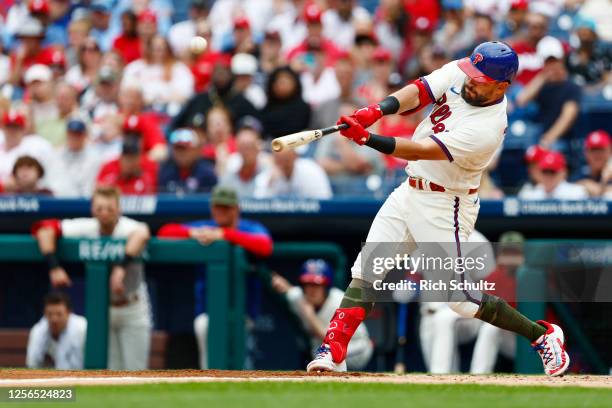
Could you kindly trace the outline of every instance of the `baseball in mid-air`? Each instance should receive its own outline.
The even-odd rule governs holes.
[[[207,50],[208,43],[206,39],[200,36],[194,36],[190,41],[189,47],[191,52],[195,54],[200,54]]]

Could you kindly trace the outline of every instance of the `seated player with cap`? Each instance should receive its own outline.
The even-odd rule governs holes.
[[[562,153],[552,151],[544,154],[537,163],[540,181],[533,190],[523,192],[519,194],[519,198],[527,200],[544,200],[548,199],[569,200],[579,200],[588,198],[588,193],[584,187],[567,181],[567,166],[565,158]]]
[[[310,352],[311,357],[315,357],[317,349],[326,334],[327,325],[342,300],[343,293],[340,289],[331,286],[332,280],[332,270],[329,264],[322,259],[309,259],[302,265],[299,281],[301,286],[293,286],[283,277],[275,272],[272,276],[272,287],[280,294],[285,296],[293,312],[298,315],[304,327],[311,336]],[[348,368],[352,370],[361,370],[368,364],[373,352],[373,347],[366,326],[362,325],[357,329],[348,346],[347,363]]]
[[[590,133],[585,140],[585,157],[587,164],[582,169],[581,173],[578,178],[577,184],[584,186],[591,197],[598,197],[607,195],[612,193],[612,146],[610,136],[605,130],[597,130]]]
[[[211,162],[200,157],[200,143],[197,135],[193,130],[182,128],[172,132],[169,139],[172,147],[171,152],[171,157],[165,162],[161,166],[158,179],[158,192],[165,192],[183,194],[202,193],[209,192],[217,182],[217,178],[214,171],[214,167]]]
[[[258,222],[241,218],[237,191],[224,186],[217,186],[212,192],[210,208],[212,219],[195,221],[183,224],[167,224],[161,227],[157,237],[164,238],[194,239],[203,245],[208,245],[216,241],[224,240],[243,248],[249,256],[260,258],[268,257],[272,252],[272,240],[268,231],[263,225]],[[202,265],[196,270],[197,278],[195,287],[196,307],[196,317],[194,321],[194,327],[200,354],[200,366],[203,370],[208,367],[208,351],[206,346],[208,333],[208,315],[205,311],[205,302],[206,269]],[[249,279],[247,302],[250,316],[254,317],[256,307],[257,295],[259,290],[256,281]]]
[[[524,161],[526,165],[527,169],[527,173],[528,179],[523,185],[519,191],[518,196],[523,195],[530,191],[534,190],[539,183],[540,179],[540,172],[538,168],[538,163],[542,156],[548,152],[547,150],[538,145],[531,145],[525,152],[524,157]]]

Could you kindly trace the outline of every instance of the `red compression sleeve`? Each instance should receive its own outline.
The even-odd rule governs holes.
[[[56,238],[62,236],[61,229],[61,221],[58,219],[47,219],[36,222],[32,227],[31,230],[32,235],[36,236],[38,231],[42,228],[52,228],[55,232]]]
[[[406,111],[402,112],[401,115],[408,115],[417,112],[434,101],[433,96],[429,87],[429,86],[425,80],[421,78],[413,81],[412,84],[416,85],[419,91],[419,105],[416,107]]]
[[[157,236],[163,238],[179,238],[177,239],[185,238],[189,238],[189,228],[181,224],[167,224],[162,226],[158,232]]]
[[[273,247],[273,243],[270,237],[264,234],[257,234],[245,232],[230,228],[223,228],[224,238],[231,243],[241,246],[246,250],[260,257],[266,257],[271,255]]]

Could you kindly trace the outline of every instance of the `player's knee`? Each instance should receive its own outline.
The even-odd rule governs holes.
[[[454,311],[462,317],[471,318],[475,317],[477,312],[480,306],[475,303],[467,301],[461,302],[447,302],[448,306]]]

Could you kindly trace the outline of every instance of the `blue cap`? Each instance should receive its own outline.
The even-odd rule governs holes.
[[[459,10],[464,8],[463,5],[463,0],[442,0],[442,8],[446,10]]]
[[[80,119],[76,118],[72,118],[74,119],[69,120],[66,127],[67,131],[79,133],[84,133],[86,130],[86,125],[84,121]]]
[[[477,82],[484,83],[499,81],[512,81],[518,70],[519,63],[517,54],[508,44],[496,41],[481,43],[474,50],[470,57],[463,58],[457,62],[458,66],[464,73]]]
[[[582,14],[578,14],[574,17],[573,26],[573,30],[577,30],[581,28],[586,28],[594,32],[596,32],[596,23],[594,19],[588,16]]]
[[[299,279],[302,284],[309,284],[325,285],[327,286],[331,284],[333,274],[330,265],[322,259],[309,259],[302,265],[301,274]]]
[[[110,12],[112,8],[109,0],[94,0],[90,5],[89,7],[91,11],[98,11],[108,13]]]
[[[191,146],[196,146],[198,143],[198,137],[193,130],[184,128],[180,128],[173,131],[170,135],[169,141],[173,145],[177,144]]]

